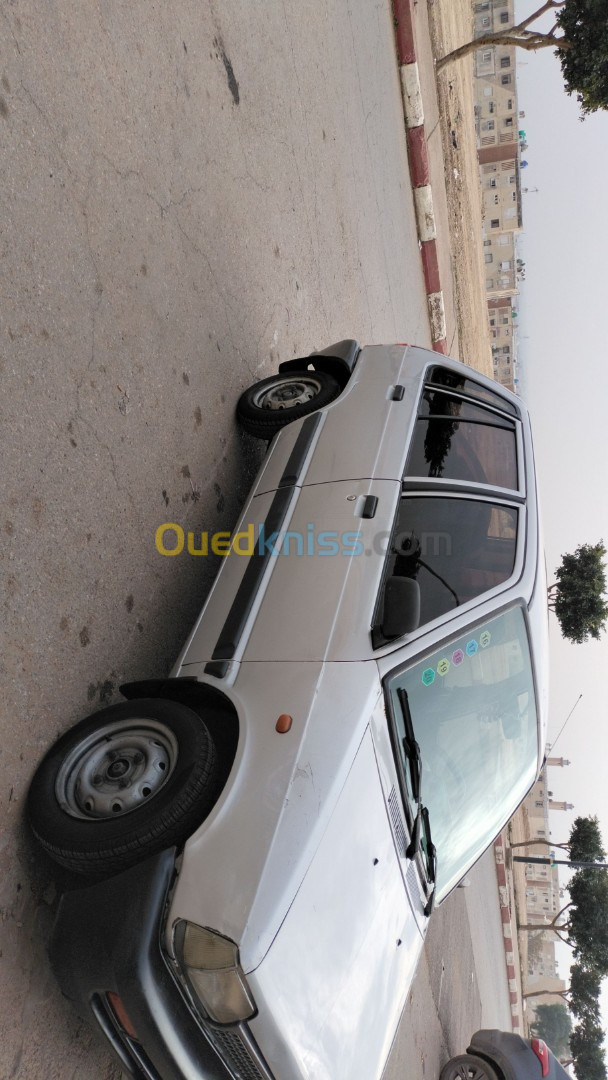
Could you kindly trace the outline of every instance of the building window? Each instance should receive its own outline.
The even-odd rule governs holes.
[[[491,228],[499,228],[500,224],[500,220],[498,219],[492,219],[491,222]]]
[[[516,175],[512,173],[509,177],[509,184],[514,185],[516,182]]]
[[[498,239],[499,246],[508,246],[510,243],[510,236],[507,234],[501,234]]]
[[[500,198],[499,194],[495,194],[494,197],[494,204],[497,205],[499,204],[499,200]]]
[[[493,255],[490,253],[486,253],[484,256],[485,264],[489,264],[493,262]]]
[[[492,278],[486,278],[486,283],[485,281],[486,289],[487,290],[492,290],[494,286],[494,279]]]
[[[509,13],[507,12],[502,12],[500,15],[500,22],[504,24],[508,24],[509,20]]]
[[[495,130],[495,121],[493,120],[489,120],[485,122],[484,127],[485,130],[491,131]]]
[[[512,99],[508,99],[507,103],[507,107],[510,111],[511,110],[513,109],[513,101]]]
[[[488,66],[492,61],[492,50],[487,50],[482,52],[481,57],[481,63]]]
[[[512,264],[510,260],[505,260],[500,263],[500,271],[507,271],[512,269]],[[536,802],[536,806],[541,806],[544,804],[541,802]]]
[[[504,121],[504,125],[510,127],[514,126],[513,125],[513,117],[506,117]]]
[[[501,77],[501,85],[506,86],[511,84],[512,80],[512,76],[509,74],[503,74]]]
[[[490,101],[488,107],[488,111],[490,115],[494,114],[495,110],[495,105],[493,101]]]
[[[483,27],[490,27],[491,25],[491,19],[489,16],[485,16],[480,20],[482,28]]]
[[[512,192],[512,197],[513,201],[517,201],[517,192],[515,191]]]
[[[511,66],[511,60],[510,56],[506,55],[501,57],[500,62],[500,68],[507,68]]]

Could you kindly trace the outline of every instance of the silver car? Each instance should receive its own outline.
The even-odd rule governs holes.
[[[122,686],[123,701],[89,717],[63,735],[42,761],[30,787],[29,818],[35,834],[54,860],[94,881],[62,899],[51,947],[52,962],[64,992],[103,1029],[127,1074],[141,1079],[376,1080],[383,1070],[420,954],[429,917],[496,837],[535,781],[543,753],[547,704],[547,600],[529,417],[522,400],[458,362],[406,345],[360,347],[346,340],[290,363],[243,394],[237,410],[240,423],[269,447],[234,534],[187,536],[188,550],[222,555],[219,575],[170,676]],[[163,523],[156,534],[159,551],[181,542],[177,523]]]

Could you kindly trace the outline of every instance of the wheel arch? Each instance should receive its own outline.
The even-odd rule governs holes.
[[[481,1051],[476,1045],[472,1044],[467,1049],[466,1053],[470,1054],[484,1061],[489,1066],[492,1068],[499,1080],[509,1080],[510,1074],[506,1073],[504,1068],[502,1068],[500,1063],[496,1058],[491,1056],[482,1049]]]
[[[351,376],[361,349],[357,341],[353,339],[344,339],[318,352],[312,353],[308,356],[297,358],[282,362],[279,366],[279,372],[299,371],[306,370],[311,364],[314,370],[321,371],[333,376],[338,382],[342,390],[346,386]]]
[[[199,714],[204,721],[214,742],[219,761],[216,799],[225,785],[236,755],[239,733],[239,723],[237,711],[233,704],[223,693],[206,683],[199,682],[195,677],[181,676],[128,682],[119,687],[120,693],[128,700],[144,698],[158,698],[186,705]]]

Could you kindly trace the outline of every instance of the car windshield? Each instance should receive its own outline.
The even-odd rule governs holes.
[[[537,718],[529,647],[523,611],[518,607],[480,624],[445,645],[419,663],[388,678],[388,690],[398,750],[405,775],[409,774],[406,750],[407,737],[401,689],[406,691],[414,734],[421,750],[421,799],[428,809],[433,840],[437,850],[437,903],[443,899],[494,839],[534,782],[538,765]]]

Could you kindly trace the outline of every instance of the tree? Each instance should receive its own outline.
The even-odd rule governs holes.
[[[578,816],[573,824],[567,846],[571,861],[596,861],[600,862],[606,860],[606,854],[603,848],[599,825],[597,816],[582,817]]]
[[[548,924],[533,923],[520,925],[519,930],[537,933],[541,929],[547,933],[555,933],[560,939],[573,948],[575,960],[582,966],[595,971],[601,977],[608,975],[608,871],[598,868],[578,869],[566,886],[571,898]],[[572,860],[589,861],[599,861],[604,859],[604,851],[597,817],[578,817],[574,823],[566,846]]]
[[[563,842],[556,842],[551,839],[539,838],[517,842],[511,845],[512,849],[537,845],[541,845],[552,849],[557,848],[567,851],[571,861],[605,861],[606,855],[602,846],[602,840],[597,816],[582,817],[578,816],[574,822],[568,840]]]
[[[575,1027],[570,1038],[570,1047],[575,1068],[577,1080],[606,1080],[607,1075],[603,1048],[604,1034],[600,1024],[594,1021],[584,1021]]]
[[[578,962],[571,966],[570,973],[569,1002],[571,1012],[581,1021],[585,1019],[600,1023],[600,1011],[599,998],[601,983],[601,978],[597,970],[587,968]]]
[[[554,1003],[555,1004],[539,1005],[536,1010],[536,1014],[533,1022],[530,1026],[534,1036],[541,1038],[546,1042],[557,1057],[563,1057],[568,1050],[570,1037],[572,1029],[572,1020],[565,1005]]]
[[[547,0],[537,10],[518,24],[484,34],[455,49],[437,62],[437,71],[449,63],[489,45],[515,46],[534,51],[543,48],[553,48],[560,61],[567,94],[576,94],[583,116],[596,110],[608,108],[608,21],[606,17],[606,0]],[[556,11],[556,24],[547,32],[529,29],[537,20],[550,11]]]
[[[593,545],[587,544],[579,546],[574,553],[564,555],[556,571],[557,581],[548,588],[549,606],[557,616],[563,636],[574,643],[581,643],[590,638],[598,640],[608,617],[608,604],[604,598],[606,587],[606,574],[603,561],[606,555],[605,543],[601,540]],[[608,52],[605,66],[608,73]]]
[[[608,876],[606,870],[596,869],[577,870],[568,884],[571,901],[568,919],[568,938],[574,949],[574,956],[588,967],[595,968],[603,975],[608,975]]]

